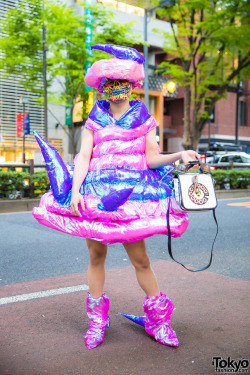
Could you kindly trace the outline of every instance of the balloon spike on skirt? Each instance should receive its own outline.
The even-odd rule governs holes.
[[[33,133],[39,145],[45,161],[53,195],[55,199],[59,204],[63,205],[69,201],[69,197],[72,186],[72,182],[71,179],[70,174],[62,158],[57,150],[47,142],[33,129]]]
[[[145,318],[147,317],[143,316],[137,316],[123,313],[119,312],[116,314],[122,315],[128,319],[136,323],[137,324],[142,326],[145,327]]]

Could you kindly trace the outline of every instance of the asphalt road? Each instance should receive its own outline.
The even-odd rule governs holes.
[[[0,244],[0,286],[10,284],[78,273],[86,272],[88,264],[88,252],[84,239],[65,234],[40,225],[33,217],[31,212],[13,214],[0,214],[0,225],[1,229]],[[239,198],[241,199],[220,200],[216,212],[219,225],[219,233],[214,248],[214,256],[212,265],[209,270],[214,272],[243,280],[249,280],[250,220],[250,198]],[[212,213],[196,213],[190,214],[190,222],[187,232],[180,238],[171,240],[174,256],[179,260],[193,267],[200,267],[206,265],[210,256],[210,251],[216,229]],[[151,261],[170,260],[167,250],[167,236],[155,236],[146,240],[149,254]],[[121,244],[110,245],[106,262],[106,268],[120,268],[130,265],[129,260],[124,249]]]
[[[147,240],[148,252],[158,279],[160,290],[167,294],[175,304],[176,309],[172,317],[171,324],[181,344],[178,348],[167,347],[158,343],[140,327],[117,314],[118,311],[139,315],[143,314],[142,303],[145,296],[137,284],[134,271],[122,246],[118,244],[110,246],[106,263],[106,276],[105,291],[109,294],[111,326],[105,334],[105,341],[94,350],[88,351],[84,341],[84,335],[88,328],[89,320],[86,314],[85,300],[88,292],[87,277],[88,253],[84,239],[67,235],[42,226],[36,222],[30,213],[0,214],[1,237],[0,235],[0,375],[187,375],[212,375],[221,370],[220,364],[232,371],[231,364],[237,362],[242,371],[249,354],[249,285],[248,281],[250,210],[250,199],[221,200],[216,211],[219,224],[219,233],[214,249],[214,259],[211,267],[208,271],[197,273],[188,272],[171,260],[167,252],[167,237],[155,236]],[[194,267],[200,267],[208,262],[216,227],[211,213],[190,214],[190,226],[182,238],[173,240],[173,252],[178,259]]]

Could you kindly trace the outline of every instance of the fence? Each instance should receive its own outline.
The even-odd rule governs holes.
[[[46,170],[46,164],[34,164],[34,160],[30,159],[27,164],[19,163],[6,163],[0,164],[0,196],[1,199],[11,199],[30,198],[34,198],[39,196],[50,189],[50,184]],[[216,184],[216,189],[245,189],[250,187],[250,165],[245,163],[229,163],[227,164],[211,164],[210,166],[215,168],[215,170],[211,169],[212,174]],[[38,168],[42,168],[45,172],[34,172]],[[18,168],[22,168],[23,173],[15,171]],[[7,170],[6,174],[2,169]]]
[[[28,159],[27,164],[21,163],[6,163],[0,164],[0,170],[3,168],[7,168],[12,170],[16,168],[19,168],[28,169],[30,174],[33,175],[35,171],[36,168],[45,168],[46,170],[46,164],[34,164],[34,160],[32,159]],[[235,163],[231,160],[230,163],[214,164],[207,164],[211,167],[213,167],[217,169],[229,169],[233,168],[238,169],[245,169],[249,168],[250,170],[250,163]]]
[[[3,169],[12,170],[18,168],[22,168],[23,170],[27,170],[26,169],[29,171],[30,175],[33,175],[35,171],[35,168],[45,168],[46,170],[46,164],[34,164],[34,160],[33,159],[29,159],[28,161],[27,159],[27,164],[21,163],[4,163],[0,164],[0,170]]]

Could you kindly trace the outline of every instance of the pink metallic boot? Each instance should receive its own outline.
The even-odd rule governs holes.
[[[109,327],[110,321],[108,314],[109,306],[109,298],[105,293],[100,297],[96,299],[91,297],[89,292],[86,300],[87,310],[87,316],[91,319],[90,323],[89,328],[85,336],[86,346],[87,344],[88,349],[92,349],[99,345],[103,342],[105,334],[105,330]]]
[[[169,298],[165,294],[161,293],[161,295],[156,297],[146,297],[143,304],[144,310],[146,314],[145,323],[145,329],[148,334],[152,336],[160,343],[164,345],[175,346],[175,347],[179,345],[178,339],[176,333],[172,329],[170,325],[171,319],[171,315],[175,308],[173,304]]]

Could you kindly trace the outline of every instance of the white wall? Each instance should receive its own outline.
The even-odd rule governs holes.
[[[157,34],[151,30],[156,29],[158,29],[165,32],[171,32],[171,27],[169,23],[149,17],[148,20],[148,40],[149,44],[153,46],[162,48],[165,41],[161,34]],[[111,8],[109,8],[117,14],[117,22],[122,23],[130,22],[131,21],[135,21],[134,27],[132,29],[133,31],[138,33],[141,35],[141,39],[144,40],[144,17],[134,14],[129,14],[125,12]]]

